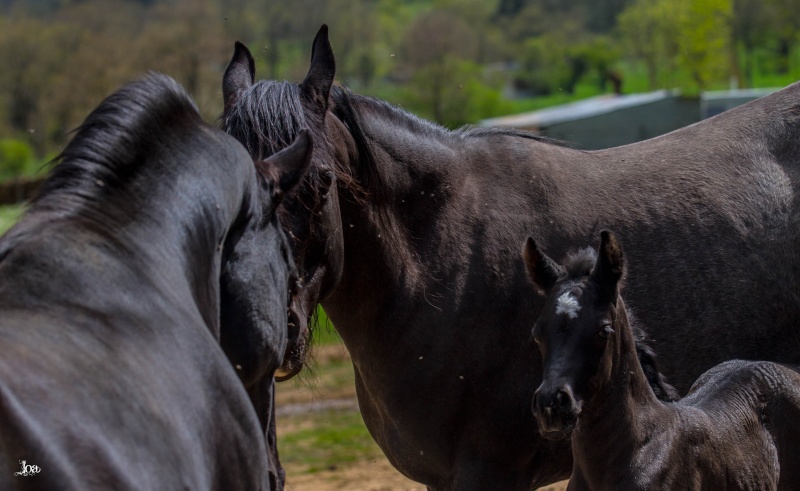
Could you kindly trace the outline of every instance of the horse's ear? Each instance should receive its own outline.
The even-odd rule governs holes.
[[[249,50],[243,43],[236,41],[233,56],[226,69],[223,76],[223,100],[225,108],[235,104],[239,92],[247,89],[254,84],[255,76],[255,62]]]
[[[561,266],[551,259],[538,248],[533,238],[528,236],[522,251],[527,272],[529,277],[536,286],[540,293],[546,293],[555,283],[558,279],[562,270]]]
[[[336,71],[334,54],[328,38],[328,29],[327,25],[323,24],[316,35],[313,43],[310,68],[305,80],[300,84],[301,90],[305,94],[321,109],[323,114],[327,109],[328,103],[328,99]]]
[[[289,146],[268,158],[263,164],[267,169],[270,175],[275,179],[276,183],[274,199],[280,199],[297,185],[305,174],[310,164],[313,151],[313,142],[308,129],[303,129],[298,134],[294,142]]]
[[[618,286],[624,272],[624,258],[622,248],[615,234],[607,230],[601,231],[601,242],[598,255],[597,260],[591,274],[592,280],[599,284],[602,291],[608,293],[610,302],[616,302]]]

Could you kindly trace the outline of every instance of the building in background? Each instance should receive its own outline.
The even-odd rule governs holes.
[[[778,90],[773,88],[704,92],[699,96],[685,97],[677,90],[663,90],[646,93],[623,95],[603,95],[531,112],[483,120],[479,124],[483,126],[502,126],[538,132],[553,138],[572,143],[575,147],[588,150],[608,148],[632,143],[655,137],[694,123]]]

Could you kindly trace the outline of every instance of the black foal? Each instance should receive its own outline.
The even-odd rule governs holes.
[[[563,267],[546,256],[529,237],[523,252],[528,274],[547,301],[532,331],[543,358],[543,381],[534,394],[533,409],[542,436],[554,438],[571,436],[574,465],[569,490],[673,490],[677,489],[730,490],[786,490],[800,488],[800,374],[795,370],[772,362],[728,361],[709,370],[698,379],[686,397],[675,403],[663,403],[656,398],[641,367],[628,315],[620,293],[624,262],[621,246],[613,233],[603,231],[599,255],[589,248],[567,258]]]

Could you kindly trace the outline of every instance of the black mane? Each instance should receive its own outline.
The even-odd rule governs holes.
[[[529,132],[510,128],[465,126],[455,130],[450,130],[430,121],[421,118],[383,100],[357,94],[342,86],[336,85],[331,88],[330,99],[330,109],[347,128],[355,142],[359,157],[359,166],[355,169],[334,169],[340,181],[346,183],[357,195],[365,192],[373,196],[384,196],[383,187],[375,165],[375,159],[362,123],[366,112],[380,115],[425,136],[438,139],[484,138],[498,135],[529,139],[562,146],[567,144],[562,142]],[[224,110],[219,119],[220,127],[244,144],[252,156],[257,159],[265,158],[288,146],[302,129],[316,127],[308,121],[302,104],[300,86],[292,82],[264,80],[258,82],[239,94],[238,102]],[[326,132],[314,131],[315,146],[329,150],[331,145]],[[319,172],[313,165],[307,176],[312,182],[317,179]],[[321,154],[331,154],[325,150]]]
[[[75,198],[89,202],[95,201],[109,189],[116,189],[123,182],[128,182],[135,173],[145,171],[140,164],[154,142],[162,142],[168,137],[164,133],[164,128],[181,127],[174,122],[183,120],[196,124],[202,122],[196,106],[191,98],[179,84],[165,75],[153,73],[140,80],[127,85],[104,100],[87,118],[69,144],[54,161],[55,165],[49,176],[42,185],[33,205],[46,203],[50,206],[61,207],[65,206],[64,200],[71,203]]]
[[[553,145],[565,146],[565,143],[526,131],[502,127],[481,127],[469,125],[452,130],[408,112],[401,108],[383,100],[357,94],[342,86],[334,86],[331,91],[334,114],[346,125],[355,141],[361,161],[354,177],[371,194],[383,196],[382,185],[375,168],[373,155],[362,122],[365,113],[377,114],[409,129],[415,133],[434,139],[444,140],[474,138],[485,138],[495,136],[504,136],[529,139]]]
[[[231,107],[226,107],[218,120],[222,129],[240,141],[254,158],[260,160],[268,157],[291,144],[301,130],[310,126],[306,118],[300,98],[299,85],[285,81],[260,81],[239,95],[239,102]],[[319,135],[315,134],[315,145]]]
[[[362,131],[356,115],[365,110],[379,113],[385,117],[401,122],[407,127],[428,136],[442,138],[481,138],[501,135],[529,139],[551,144],[562,145],[567,143],[528,131],[498,126],[486,127],[467,125],[451,130],[431,121],[419,117],[383,100],[357,94],[344,87],[334,86],[331,96],[336,108],[348,108],[343,114],[344,118],[340,117],[354,134]],[[341,115],[337,111],[337,117]]]

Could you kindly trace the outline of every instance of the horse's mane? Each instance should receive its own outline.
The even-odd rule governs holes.
[[[357,115],[366,110],[380,113],[385,117],[392,119],[419,133],[425,134],[432,137],[461,139],[466,138],[481,138],[495,136],[507,136],[534,140],[549,144],[564,145],[567,143],[538,134],[523,130],[498,126],[490,126],[486,127],[467,125],[451,130],[431,121],[423,119],[401,108],[383,100],[356,94],[344,87],[336,86],[331,95],[336,108],[348,108],[344,120],[356,120],[347,116],[351,114]],[[354,133],[362,131],[360,125],[348,125],[349,129]]]
[[[637,356],[648,382],[655,394],[661,400],[674,401],[680,398],[677,392],[668,382],[659,368],[656,353],[649,344],[646,331],[638,321],[629,307],[625,305],[628,321],[636,347]],[[598,252],[589,246],[582,249],[568,253],[562,264],[567,276],[561,281],[572,281],[589,276],[596,262]]]
[[[365,113],[377,114],[420,135],[445,141],[500,136],[528,139],[564,147],[567,143],[527,131],[503,127],[482,127],[467,125],[454,130],[450,130],[438,124],[421,118],[401,108],[383,100],[353,93],[345,87],[335,86],[330,93],[333,104],[333,111],[348,128],[355,141],[363,165],[356,170],[358,174],[357,178],[370,194],[381,195],[381,182],[378,178],[374,164],[374,160],[362,122]]]
[[[385,196],[383,184],[375,164],[375,158],[365,130],[364,118],[366,114],[377,114],[407,128],[420,135],[444,140],[504,136],[528,139],[556,145],[565,145],[563,142],[530,132],[502,127],[487,127],[465,126],[455,130],[449,130],[440,125],[421,118],[383,100],[357,94],[342,86],[334,85],[330,93],[330,109],[348,129],[355,143],[359,157],[359,166],[355,169],[334,169],[340,182],[347,184],[356,195],[367,193],[374,197]],[[285,81],[260,81],[241,93],[238,103],[226,108],[219,119],[221,128],[242,142],[254,158],[259,159],[268,157],[291,143],[301,129],[310,127],[301,100],[301,91],[298,84]],[[314,132],[315,146],[330,149],[331,145],[324,132]],[[319,170],[312,166],[307,178],[313,181],[317,176]]]
[[[368,122],[374,118],[391,121],[393,127],[406,128],[415,135],[440,141],[456,149],[464,139],[503,136],[528,139],[551,143],[556,141],[531,133],[505,128],[464,127],[457,130],[449,130],[439,125],[416,116],[383,100],[357,94],[342,86],[334,85],[329,94],[329,111],[347,128],[355,148],[347,148],[359,157],[353,160],[355,167],[351,168],[338,159],[333,159],[335,165],[343,165],[338,168],[325,167],[336,174],[338,185],[347,188],[356,201],[368,199],[374,206],[369,207],[375,219],[383,224],[386,247],[396,247],[393,256],[405,261],[407,251],[400,246],[404,233],[391,210],[392,190],[385,176],[385,169],[380,168],[374,143],[368,133]],[[266,158],[290,144],[302,128],[313,130],[315,151],[311,166],[305,177],[306,189],[318,189],[324,166],[332,162],[325,158],[334,154],[334,145],[328,131],[321,131],[320,121],[309,121],[315,114],[306,114],[301,86],[287,81],[260,81],[239,93],[237,103],[226,106],[219,119],[220,127],[243,144],[255,159]],[[306,195],[304,199],[315,199]],[[298,198],[290,196],[289,200]]]
[[[239,102],[231,106],[227,106],[219,118],[221,128],[241,142],[256,160],[264,159],[290,145],[302,129],[309,127],[300,98],[299,85],[285,81],[260,81],[239,94]],[[320,135],[315,133],[315,146]]]
[[[166,139],[165,129],[174,127],[176,121],[186,121],[195,124],[202,122],[196,106],[191,98],[179,84],[166,75],[151,73],[142,79],[128,84],[107,98],[91,113],[77,130],[73,139],[54,161],[54,166],[49,176],[43,183],[36,198],[32,202],[33,206],[46,202],[49,206],[62,207],[75,200],[95,201],[109,189],[114,189],[142,170],[143,153],[149,152],[155,142]]]

